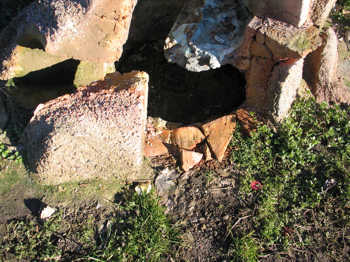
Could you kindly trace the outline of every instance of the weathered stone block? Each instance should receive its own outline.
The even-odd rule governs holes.
[[[192,126],[189,126],[185,127],[181,127],[174,130],[173,130],[171,138],[172,143],[177,146],[181,149],[192,150],[196,147],[196,145],[202,142],[205,138],[205,137],[199,128]]]
[[[253,57],[250,69],[246,73],[246,82],[247,80],[246,89],[246,102],[250,107],[255,108],[260,110],[264,110],[266,103],[266,97],[267,93],[266,92],[268,84],[270,78],[274,63],[272,60],[264,58],[258,57]]]
[[[72,181],[80,181],[86,179],[117,177],[123,180],[135,180],[151,176],[145,171],[140,173],[143,163],[144,141],[147,114],[148,74],[141,72],[133,72],[122,75],[118,73],[107,75],[104,81],[99,81],[73,94],[60,97],[38,107],[24,133],[22,140],[25,150],[28,167],[37,173],[40,181],[46,184],[57,184]]]
[[[5,70],[10,65],[5,62],[10,61],[14,51],[18,45],[20,45],[31,48],[39,48],[54,56],[68,59],[72,58],[77,60],[88,61],[98,63],[112,63],[119,59],[122,53],[123,45],[127,40],[129,28],[133,10],[138,0],[122,0],[118,1],[112,0],[43,0],[34,2],[26,8],[4,29],[0,35],[0,57],[4,59],[5,63],[0,63],[0,72]]]
[[[0,78],[5,80],[17,77],[22,77],[34,71],[37,71],[54,65],[66,60],[66,58],[57,56],[51,55],[40,49],[34,49],[21,46],[17,45],[13,50],[11,55],[7,59],[2,62],[2,68],[0,64],[1,69],[0,74]]]
[[[302,78],[303,70],[303,64],[305,60],[301,59],[292,64],[286,63],[280,63],[273,68],[271,79],[270,77],[267,93],[267,109],[271,116],[277,121],[281,121],[287,116],[293,102],[295,101],[298,89],[299,89]]]
[[[313,1],[312,10],[312,14],[311,19],[314,24],[320,27],[324,27],[323,26],[336,2],[336,0],[317,0]]]
[[[302,26],[307,20],[309,18],[313,0],[262,0],[258,1],[254,0],[246,0],[246,4],[255,16],[269,17],[277,19],[291,24],[298,27]]]
[[[317,49],[321,44],[321,39],[319,35],[320,30],[316,27],[312,26],[305,28],[298,28],[280,21],[273,19],[268,19],[265,21],[257,17],[255,23],[251,23],[252,29],[255,29],[258,36],[260,34],[265,36],[265,44],[272,54],[275,61],[279,61],[288,58],[298,59],[303,58],[308,54],[313,51]]]
[[[343,67],[338,71],[338,39],[333,29],[329,28],[326,33],[322,33],[323,39],[323,43],[321,47],[307,57],[304,68],[304,77],[311,89],[312,93],[318,102],[323,102],[350,103],[350,88],[343,83],[342,78],[338,78],[338,72],[346,79],[349,74],[349,70],[341,70]]]
[[[312,53],[306,58],[304,69],[304,77],[310,86],[313,94],[314,94],[317,100],[325,100],[325,92],[336,79],[337,75],[338,51],[338,39],[333,29],[329,28],[325,34],[322,34],[323,38],[323,42],[322,46]]]
[[[250,50],[251,55],[268,59],[272,59],[272,54],[268,48],[265,45],[257,43],[256,41],[253,41],[251,45],[251,52]]]
[[[233,113],[219,118],[201,125],[201,129],[202,129],[207,140],[208,145],[218,161],[221,162],[224,158],[227,147],[231,139],[236,126],[236,117]]]

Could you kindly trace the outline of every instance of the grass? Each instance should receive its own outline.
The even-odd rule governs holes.
[[[296,101],[290,116],[275,131],[266,125],[260,125],[252,136],[247,138],[243,137],[239,131],[234,134],[232,160],[244,174],[239,179],[241,197],[252,210],[250,224],[247,228],[237,231],[232,235],[234,244],[233,250],[237,250],[237,241],[246,240],[243,244],[257,253],[249,257],[264,257],[280,255],[288,253],[300,253],[307,254],[316,259],[318,246],[330,260],[343,261],[344,257],[343,247],[350,244],[350,134],[350,111],[348,107],[320,105],[311,99]],[[262,185],[262,190],[252,190],[251,181],[259,181]],[[241,261],[258,261],[254,259],[241,257]]]
[[[177,244],[178,240],[177,233],[171,225],[168,219],[164,213],[164,208],[159,205],[158,199],[153,193],[149,194],[143,193],[139,194],[133,193],[125,204],[118,207],[125,212],[122,216],[115,217],[107,227],[106,234],[100,238],[100,244],[103,248],[95,251],[93,257],[107,261],[159,261],[167,255],[172,245]]]
[[[7,227],[8,234],[0,241],[0,257],[5,260],[12,258],[35,261],[158,261],[168,258],[171,246],[178,243],[178,233],[170,223],[158,201],[155,192],[138,194],[131,190],[127,190],[120,194],[121,198],[116,201],[113,212],[109,216],[102,224],[98,217],[93,215],[86,216],[79,222],[72,223],[77,217],[65,214],[62,210],[46,221],[22,219],[10,222]]]

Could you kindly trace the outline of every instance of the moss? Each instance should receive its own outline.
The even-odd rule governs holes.
[[[304,51],[311,48],[311,42],[309,37],[306,33],[302,33],[297,35],[291,40],[291,47],[295,47],[292,49],[295,49],[300,52],[302,53]]]
[[[338,51],[339,59],[342,61],[346,59],[349,59],[350,57],[350,48],[349,50],[345,42],[343,41],[339,41],[338,47]]]
[[[12,62],[13,65],[11,67],[8,74],[8,78],[15,78],[22,77],[32,72],[47,68],[66,60],[65,58],[54,56],[49,54],[42,50],[38,49],[33,49],[21,46],[17,46],[15,50],[15,55]]]
[[[94,81],[101,80],[103,80],[106,74],[115,72],[115,68],[114,63],[94,63],[86,61],[82,61],[79,65],[76,72],[74,82],[75,87],[85,86],[89,84]]]
[[[45,201],[52,204],[60,205],[64,205],[68,203],[74,202],[79,203],[89,200],[107,200],[112,202],[114,199],[114,195],[120,191],[124,185],[120,183],[120,180],[113,178],[107,179],[97,179],[81,181],[77,182],[65,183],[58,185],[42,186],[42,191],[45,196]]]

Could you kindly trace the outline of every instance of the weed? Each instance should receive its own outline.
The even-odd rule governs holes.
[[[18,151],[14,149],[11,149],[6,145],[2,143],[0,143],[0,157],[3,159],[14,160],[18,162],[23,162],[22,157]]]
[[[333,9],[331,15],[333,22],[334,23],[338,24],[346,30],[349,30],[350,28],[350,17],[345,13],[349,13],[350,9],[350,1],[348,0],[338,0],[337,3],[336,8]]]
[[[348,107],[344,109],[339,106],[318,105],[313,99],[296,101],[290,116],[275,131],[265,125],[260,125],[252,136],[245,138],[237,131],[231,144],[235,149],[232,154],[232,161],[246,174],[239,179],[241,199],[253,200],[254,212],[252,220],[254,232],[253,236],[261,244],[260,253],[265,254],[279,250],[289,250],[295,248],[311,248],[320,240],[312,237],[315,231],[325,231],[328,238],[342,232],[350,234],[347,220],[350,213],[346,206],[350,198],[350,185],[349,181],[350,165],[350,111]],[[339,208],[347,214],[339,219],[343,225],[339,227],[329,226],[323,222],[318,226],[314,224],[313,231],[309,227],[310,221],[303,217],[304,212],[312,212],[318,219],[325,220],[330,219],[319,211],[328,205],[333,205],[333,209]],[[252,190],[251,185],[252,181],[261,181],[262,185],[261,190]],[[335,243],[332,247],[326,246],[335,254],[340,252],[340,246]]]
[[[53,260],[59,260],[61,257],[61,250],[56,246],[59,239],[60,216],[59,214],[49,220],[41,224],[36,222],[33,220],[22,220],[10,222],[7,227],[7,233],[1,242],[2,246],[0,249],[0,254],[7,258],[9,254],[13,254],[17,258],[25,260],[29,259],[42,261]]]
[[[169,254],[170,247],[178,242],[177,233],[171,225],[168,219],[164,213],[164,208],[159,205],[158,200],[154,193],[148,194],[142,192],[140,195],[135,193],[131,194],[130,199],[127,203],[118,206],[125,213],[121,216],[115,217],[107,227],[107,233],[99,238],[101,248],[94,253],[96,255],[89,257],[105,261],[109,260],[120,261],[160,261],[160,259]]]
[[[215,173],[213,171],[209,171],[204,174],[206,178],[206,181],[207,185],[211,185],[210,184],[214,179]]]
[[[253,262],[258,261],[258,252],[259,248],[257,244],[255,239],[252,237],[252,233],[249,234],[241,238],[236,238],[233,240],[234,246],[234,253],[232,254],[233,260],[235,262]]]
[[[82,261],[158,261],[169,256],[170,250],[174,244],[178,244],[178,233],[170,223],[154,192],[137,194],[130,191],[120,192],[121,200],[117,202],[114,210],[103,223],[103,227],[99,226],[100,222],[97,216],[80,214],[81,220],[73,214],[67,213],[62,210],[47,220],[43,221],[39,219],[26,219],[14,220],[7,225],[7,232],[0,242],[0,259],[8,260],[12,257],[19,259],[34,261]]]

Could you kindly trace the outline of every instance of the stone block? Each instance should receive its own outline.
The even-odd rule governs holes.
[[[35,49],[29,48],[22,46],[17,45],[12,51],[12,54],[6,59],[2,61],[2,66],[0,65],[1,70],[0,73],[0,79],[5,80],[18,77],[22,77],[32,72],[47,68],[54,65],[64,61],[67,58],[51,55],[40,49]]]
[[[269,17],[286,22],[298,27],[302,26],[307,20],[310,16],[312,5],[313,0],[262,0],[258,1],[254,0],[246,0],[246,3],[251,11],[252,11],[254,15],[259,16],[265,17]]]
[[[73,94],[60,97],[41,105],[35,110],[34,115],[24,132],[21,140],[24,146],[27,163],[29,168],[36,173],[40,182],[46,184],[53,184],[99,178],[117,177],[124,181],[131,181],[150,177],[150,172],[143,171],[144,141],[147,115],[148,75],[143,72],[130,72],[122,75],[118,73],[107,75],[104,81],[99,81]]]
[[[277,65],[273,68],[272,74],[268,84],[267,97],[266,104],[267,102],[267,111],[269,115],[273,117],[275,121],[280,121],[284,119],[288,114],[293,102],[295,101],[298,89],[299,89],[302,79],[304,59],[301,59],[292,64],[282,62]]]
[[[263,110],[266,104],[266,92],[268,84],[274,64],[274,62],[270,59],[263,58],[259,57],[253,57],[251,63],[251,67],[246,73],[246,103],[249,107],[256,108]]]
[[[173,130],[171,138],[173,144],[177,146],[178,148],[182,149],[191,150],[193,149],[200,143],[205,139],[205,137],[199,128],[192,126],[189,126],[185,127],[181,127],[174,130]]]
[[[314,24],[322,28],[329,15],[333,7],[335,6],[336,0],[316,0],[318,1],[313,1],[312,10],[312,14],[311,19]]]
[[[204,133],[210,148],[213,153],[218,161],[221,162],[224,158],[227,147],[231,139],[236,126],[236,119],[235,115],[231,114],[219,118],[201,125],[201,129],[202,129]]]
[[[118,1],[112,0],[44,0],[40,1],[35,1],[21,12],[12,21],[0,34],[0,57],[6,61],[10,61],[14,51],[18,45],[34,49],[38,48],[53,56],[97,63],[112,63],[119,59],[122,53],[123,46],[127,39],[132,15],[137,0],[122,0]],[[0,71],[1,73],[6,65],[0,62]]]
[[[189,170],[199,163],[202,159],[204,154],[196,152],[187,150],[181,150],[181,158],[182,168],[184,171],[188,171]]]

